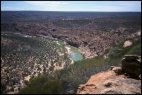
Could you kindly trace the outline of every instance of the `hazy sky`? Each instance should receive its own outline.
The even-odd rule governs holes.
[[[140,12],[141,12],[141,1],[1,1],[1,9],[2,11],[7,10],[14,11],[14,10],[18,11],[18,10],[22,11],[20,10],[30,10],[47,11],[95,11],[114,12],[112,11],[117,12],[121,12],[130,11],[135,12],[133,11]]]

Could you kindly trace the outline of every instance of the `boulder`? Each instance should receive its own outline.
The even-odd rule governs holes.
[[[132,61],[130,60],[135,60],[140,58],[140,56],[134,55],[124,55],[124,58],[121,60],[125,59],[126,60]]]
[[[110,69],[111,70],[115,72],[115,73],[119,75],[122,74],[122,68],[121,67],[111,66]]]
[[[128,47],[132,45],[132,42],[128,40],[129,41],[125,41],[123,47],[125,47],[123,48]]]
[[[136,55],[128,55],[124,56],[124,57],[121,62],[122,68],[122,72],[125,73],[130,77],[135,78],[139,78],[139,76],[141,73],[141,57]]]

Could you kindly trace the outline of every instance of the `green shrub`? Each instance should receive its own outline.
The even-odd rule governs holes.
[[[19,93],[22,94],[30,94],[28,93],[33,94],[47,94],[45,93],[52,94],[57,94],[55,93],[61,94],[62,91],[63,93],[63,87],[61,81],[56,79],[47,79],[47,77],[42,76],[32,79],[28,86],[20,91]]]
[[[88,59],[76,62],[68,67],[64,69],[57,71],[48,76],[44,75],[40,77],[36,78],[30,82],[28,86],[22,90],[21,91],[20,93],[44,93],[48,94],[55,93],[68,93],[68,91],[72,90],[75,94],[78,86],[79,85],[86,82],[89,78],[92,75],[96,73],[101,71],[106,70],[112,65],[110,60],[107,59],[107,60],[102,57],[104,56],[99,56],[91,59]],[[116,63],[116,61],[114,65],[118,65]]]
[[[81,60],[82,61],[78,61],[64,69],[56,71],[52,73],[48,76],[44,75],[40,78],[36,79],[35,80],[30,82],[30,83],[27,87],[20,91],[23,93],[24,90],[24,93],[31,93],[33,90],[35,94],[36,93],[44,93],[48,94],[57,93],[55,94],[64,93],[70,93],[67,91],[72,91],[73,94],[75,94],[78,86],[81,84],[85,83],[90,77],[92,75],[97,73],[101,71],[107,70],[111,66],[113,65],[114,66],[120,65],[121,61],[121,60],[125,54],[138,54],[141,49],[141,45],[140,40],[138,40],[134,42],[133,45],[127,48],[123,48],[122,46],[115,46],[107,51],[109,52],[107,53],[114,52],[110,54],[112,55],[110,56],[106,59],[105,60],[103,56],[98,56],[94,58]]]

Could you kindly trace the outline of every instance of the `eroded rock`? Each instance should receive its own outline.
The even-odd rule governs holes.
[[[123,48],[128,47],[132,45],[132,42],[128,40],[129,41],[125,41],[123,47],[125,47]]]
[[[128,75],[133,78],[139,78],[139,76],[141,73],[141,57],[136,55],[126,55],[122,60],[122,71]]]
[[[88,83],[82,84],[78,87],[77,94],[141,94],[141,80],[137,79],[134,78],[137,78],[133,76],[141,77],[141,74],[140,69],[141,71],[140,63],[142,61],[137,59],[141,58],[141,57],[133,55],[126,55],[122,60],[122,67],[111,66],[109,70],[107,71],[101,72],[96,74],[92,76],[91,77],[87,82]],[[127,73],[127,75],[131,76],[133,78],[130,78],[124,74]]]
[[[83,84],[78,87],[77,95],[78,94],[140,94],[141,92],[141,80],[131,79],[133,78],[128,78],[124,75],[117,75],[113,70],[109,70],[109,71],[99,73],[95,75],[91,76],[91,77],[86,84]]]

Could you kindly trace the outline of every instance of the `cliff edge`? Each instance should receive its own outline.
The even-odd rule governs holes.
[[[108,71],[104,71],[91,76],[87,83],[79,85],[77,92],[77,94],[141,94],[141,57],[134,55],[127,55],[122,59],[121,63],[121,67],[119,67],[111,66],[111,67]],[[134,71],[133,72],[133,73],[130,72]],[[133,67],[134,69],[131,68]]]

